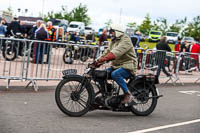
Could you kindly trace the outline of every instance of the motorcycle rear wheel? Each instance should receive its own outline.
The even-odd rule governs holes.
[[[133,88],[130,88],[131,93],[134,95],[134,99],[137,104],[132,106],[131,105],[131,109],[132,113],[133,113],[138,116],[145,116],[149,115],[155,110],[157,103],[157,94],[155,86],[154,88],[151,84],[147,84],[143,82],[145,81],[136,81],[132,87]]]

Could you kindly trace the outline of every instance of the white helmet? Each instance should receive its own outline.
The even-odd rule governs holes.
[[[116,37],[119,37],[124,34],[124,32],[122,26],[118,24],[112,24],[110,27],[111,29],[115,31],[116,35]]]

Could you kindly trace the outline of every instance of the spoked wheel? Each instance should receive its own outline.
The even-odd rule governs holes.
[[[144,84],[144,81],[140,82],[142,81],[137,82],[137,80],[135,84],[133,89],[132,87],[130,91],[132,92],[132,93],[134,97],[134,101],[138,104],[132,106],[131,109],[131,111],[135,114],[139,116],[146,116],[152,113],[154,110],[157,104],[157,95],[156,88],[155,88],[149,84]]]
[[[15,46],[14,48],[14,44],[9,44],[4,47],[6,48],[3,48],[3,56],[7,61],[11,61],[15,60],[15,59],[17,56],[17,50]]]
[[[72,53],[73,52],[69,49],[66,49],[63,55],[63,61],[67,64],[73,64]]]
[[[70,116],[72,116],[76,117],[81,116],[87,113],[89,109],[90,105],[92,101],[92,90],[90,87],[90,85],[85,85],[85,82],[82,76],[76,76],[72,75],[74,76],[70,76],[67,78],[62,80],[59,84],[56,89],[55,96],[55,98],[57,105],[62,112]]]

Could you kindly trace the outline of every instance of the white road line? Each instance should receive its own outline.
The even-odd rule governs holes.
[[[199,123],[200,121],[200,119],[197,119],[195,120],[184,122],[173,124],[162,126],[152,128],[141,130],[130,132],[127,133],[143,133],[155,131],[164,129],[169,128],[175,127],[179,126],[186,125],[194,123]]]

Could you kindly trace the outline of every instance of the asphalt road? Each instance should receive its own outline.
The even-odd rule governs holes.
[[[31,89],[22,89],[22,87],[12,87],[7,91],[3,90],[5,88],[0,86],[0,133],[69,133],[121,133],[130,132],[135,133],[142,130],[151,129],[153,133],[200,133],[200,85],[187,84],[183,86],[172,86],[174,85],[166,85],[158,86],[160,93],[164,95],[164,97],[160,98],[157,106],[154,112],[150,116],[144,117],[140,117],[136,116],[131,113],[118,112],[102,111],[97,111],[89,112],[85,116],[77,118],[69,117],[64,114],[60,111],[56,105],[54,97],[54,91],[55,87],[41,87],[38,93],[35,92]],[[187,121],[197,120],[197,122],[189,123],[188,125]],[[177,126],[172,125],[178,123],[180,124]]]

